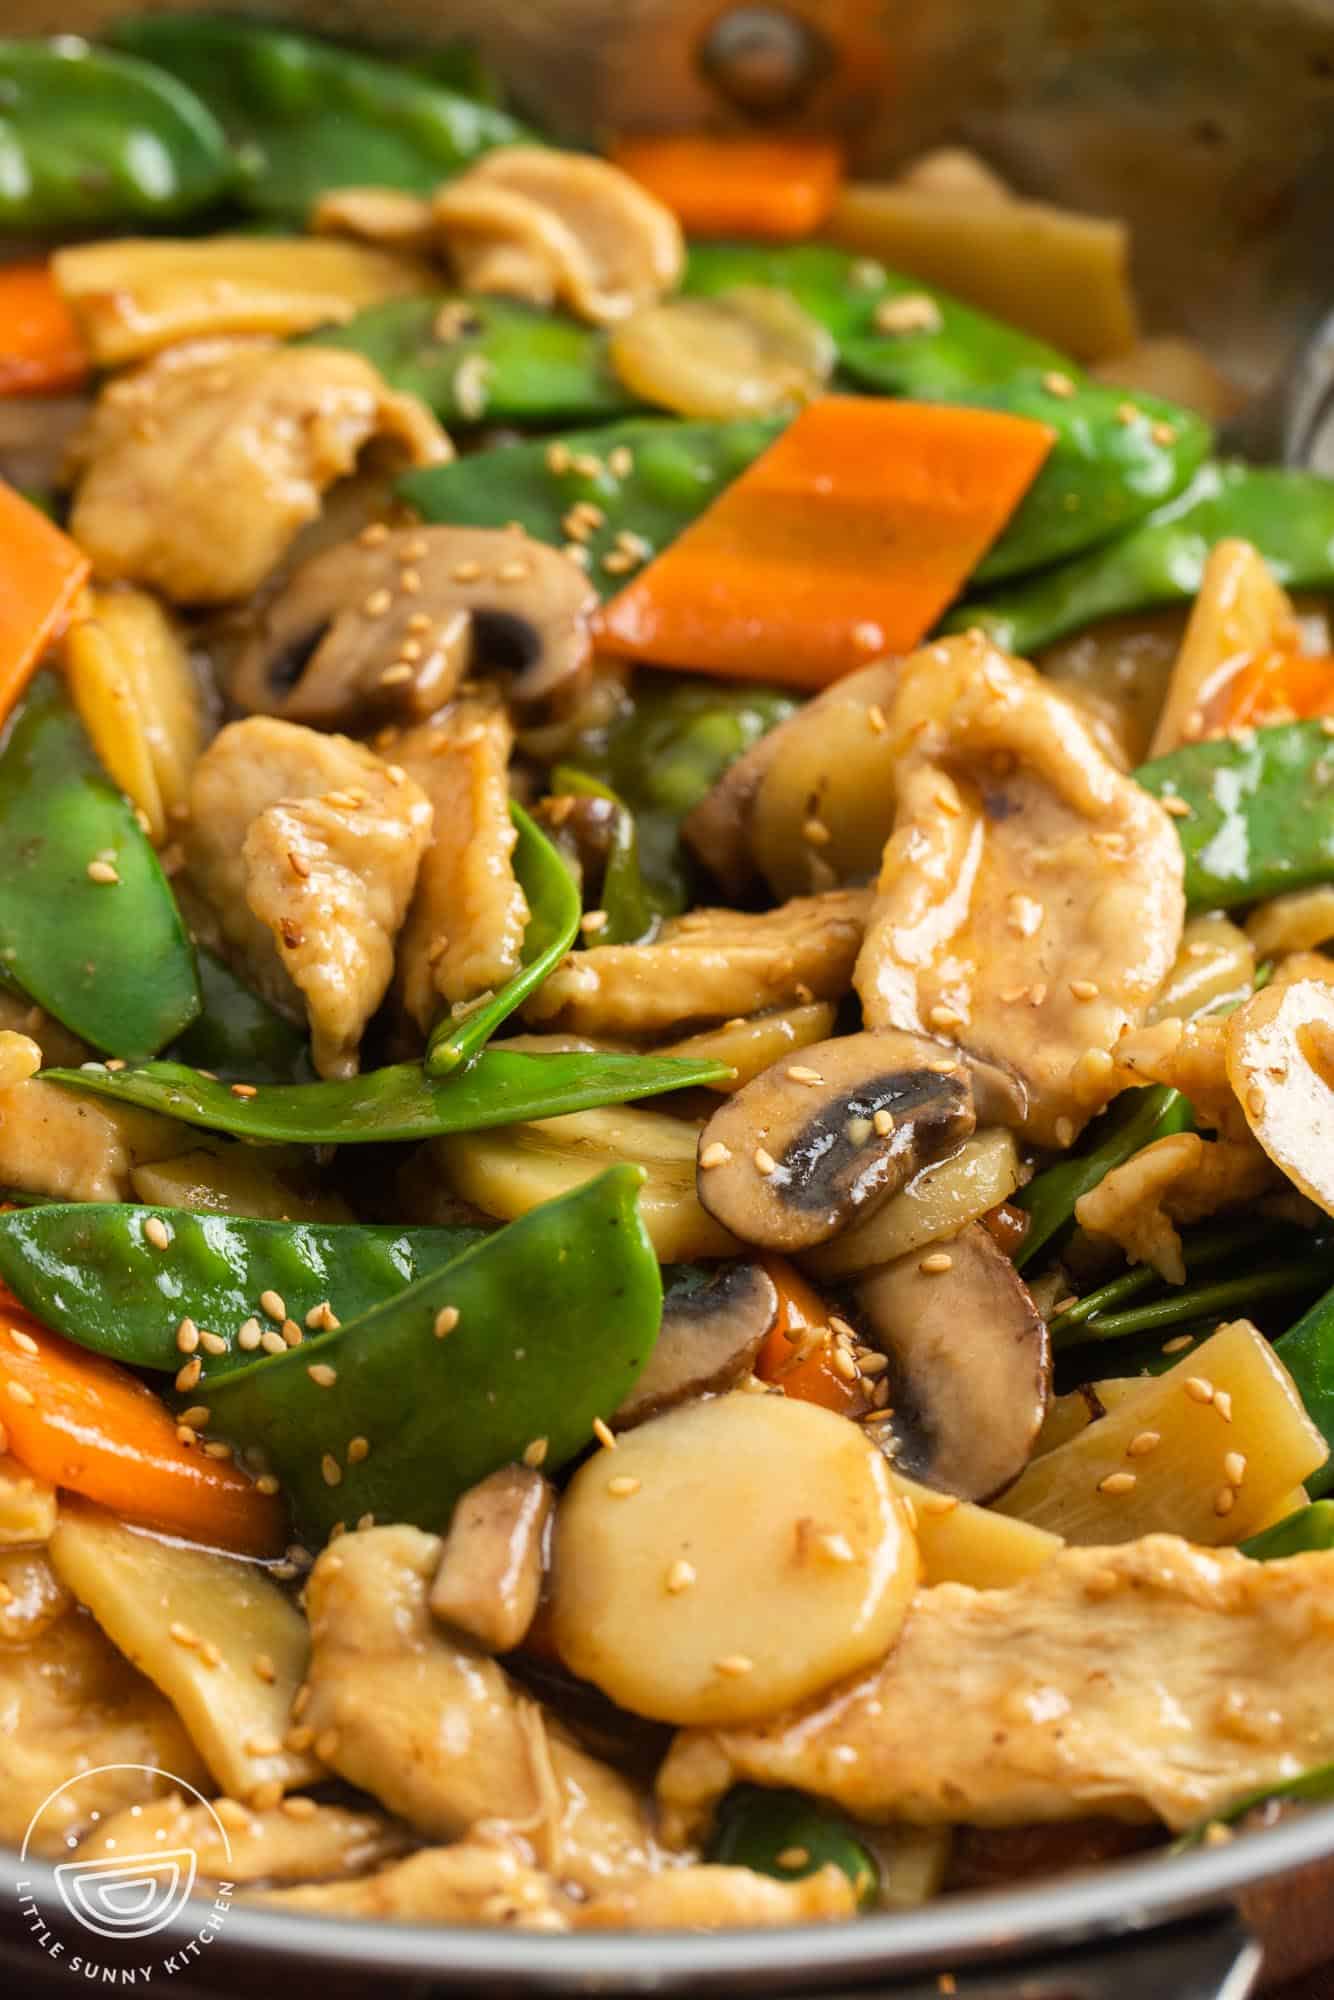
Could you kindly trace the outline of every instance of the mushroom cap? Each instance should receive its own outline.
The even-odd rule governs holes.
[[[589,620],[599,600],[583,571],[552,547],[512,530],[437,526],[373,533],[336,545],[302,564],[260,614],[232,672],[228,691],[241,708],[315,726],[344,728],[375,718],[421,719],[435,711],[469,673],[499,669],[514,674],[509,693],[521,703],[539,699],[579,672],[590,657]]]
[[[681,1267],[667,1289],[658,1339],[638,1383],[612,1416],[612,1428],[626,1430],[678,1403],[733,1387],[748,1373],[777,1313],[778,1297],[773,1280],[760,1264],[735,1260],[712,1268]]]
[[[725,1102],[700,1134],[698,1185],[701,1203],[742,1241],[791,1253],[820,1244],[900,1190],[921,1166],[971,1135],[976,1123],[971,1075],[963,1058],[943,1044],[903,1030],[845,1036],[809,1047],[767,1069]]]

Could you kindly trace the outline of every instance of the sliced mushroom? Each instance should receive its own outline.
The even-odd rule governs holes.
[[[735,1387],[748,1374],[777,1313],[777,1291],[769,1274],[756,1262],[731,1262],[719,1266],[701,1282],[698,1270],[682,1269],[667,1291],[658,1339],[642,1376],[611,1418],[612,1429],[625,1431],[676,1404]]]
[[[1255,1139],[1293,1184],[1328,1213],[1334,1214],[1334,986],[1316,978],[1267,988],[1252,997],[1227,1023],[1227,1073]]]
[[[547,1533],[554,1507],[554,1489],[539,1472],[521,1464],[502,1467],[466,1492],[456,1505],[429,1596],[430,1609],[437,1618],[475,1639],[487,1652],[508,1652],[522,1643],[537,1609],[544,1571]]]
[[[963,1060],[926,1036],[893,1030],[842,1037],[800,1051],[800,1061],[776,1063],[723,1103],[700,1134],[697,1183],[702,1206],[744,1241],[792,1253],[823,1242],[894,1194],[927,1162],[968,1138],[977,1124],[972,1081]]]
[[[518,702],[536,701],[578,673],[590,657],[589,619],[599,600],[583,571],[558,551],[516,531],[440,526],[365,534],[323,552],[300,567],[261,615],[252,637],[238,657],[228,692],[244,709],[323,727],[344,727],[391,714],[420,720],[437,709],[469,673],[499,670],[513,674],[510,691]]]
[[[1052,1375],[1047,1328],[1022,1280],[982,1223],[974,1223],[927,1256],[915,1252],[861,1278],[852,1295],[867,1338],[889,1355],[895,1464],[910,1477],[966,1500],[987,1500],[1011,1483],[1027,1464],[1047,1406]]]

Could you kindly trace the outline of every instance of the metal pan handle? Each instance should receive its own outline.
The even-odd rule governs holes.
[[[1236,1915],[1231,1912],[1060,1955],[925,1977],[903,1984],[811,1996],[811,2000],[942,2000],[942,1996],[956,1996],[956,2000],[1247,2000],[1255,1989],[1261,1962],[1261,1944]]]

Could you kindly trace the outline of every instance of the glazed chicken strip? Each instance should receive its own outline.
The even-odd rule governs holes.
[[[361,1032],[386,992],[393,972],[395,940],[406,913],[431,829],[431,805],[415,781],[348,738],[324,734],[271,717],[252,717],[223,729],[193,772],[185,846],[192,877],[218,918],[225,944],[251,981],[271,1003],[291,1014],[304,1001],[310,1022],[315,1066],[324,1077],[354,1074]]]
[[[1204,1551],[1173,1536],[1153,1536],[1112,1548],[1066,1548],[1012,1589],[983,1591],[947,1583],[920,1591],[900,1640],[882,1667],[823,1705],[749,1729],[686,1732],[677,1737],[659,1775],[658,1794],[675,1821],[668,1831],[693,1837],[730,1784],[744,1780],[808,1790],[867,1820],[1007,1826],[1104,1814],[1185,1827],[1253,1788],[1271,1787],[1334,1758],[1334,1721],[1326,1692],[1334,1665],[1334,1554],[1325,1551],[1261,1565],[1231,1550]]]
[[[1114,1049],[1118,1088],[1150,1084],[1167,1085],[1188,1098],[1197,1123],[1236,1141],[1249,1141],[1249,1127],[1227,1073],[1227,1018],[1206,1016],[1186,1022],[1171,1018],[1150,1023],[1123,1035]]]
[[[509,813],[508,767],[514,734],[506,706],[495,696],[462,699],[433,722],[406,733],[395,746],[396,756],[430,801],[434,813],[431,842],[423,856],[415,894],[399,944],[397,978],[404,1005],[423,1032],[428,1032],[444,1007],[465,1004],[502,985],[517,969],[529,910],[510,861],[517,836]]]
[[[1282,1177],[1254,1142],[1223,1139],[1208,1144],[1198,1133],[1179,1133],[1155,1140],[1105,1176],[1098,1186],[1080,1198],[1075,1205],[1076,1221],[1089,1233],[1112,1240],[1124,1250],[1129,1261],[1150,1263],[1169,1284],[1184,1284],[1187,1272],[1177,1225],[1193,1223],[1225,1210],[1240,1208],[1282,1185]]]
[[[473,1646],[444,1632],[428,1603],[443,1549],[441,1539],[408,1526],[369,1529],[341,1538],[316,1561],[306,1592],[313,1642],[308,1697],[301,1718],[325,1762],[422,1832],[440,1841],[465,1835],[481,1821],[497,1822],[526,1841],[538,1861],[557,1881],[590,1892],[616,1885],[654,1863],[653,1837],[640,1802],[627,1781],[574,1745],[534,1702],[518,1693],[499,1666]]]
[[[362,450],[381,440],[399,462],[421,466],[449,458],[449,442],[425,406],[412,397],[389,392],[371,365],[353,352],[262,340],[210,340],[179,344],[105,388],[70,457],[78,482],[69,527],[101,578],[141,582],[184,604],[222,603],[244,597],[265,580],[304,523],[318,515],[324,490],[355,467]]]
[[[1030,1094],[1022,1131],[1039,1144],[1064,1147],[1114,1092],[1116,1037],[1140,1018],[1174,962],[1184,920],[1181,844],[1159,803],[1106,761],[1077,712],[1031,669],[972,633],[921,650],[901,666],[885,732],[896,763],[897,810],[855,979],[867,1026],[937,1033],[1018,1076]]]
[[[188,1847],[194,1852],[201,1876],[211,1881],[287,1883],[347,1881],[397,1857],[414,1844],[409,1830],[374,1811],[308,1800],[295,1815],[279,1806],[255,1809],[227,1797],[211,1807],[173,1793],[149,1806],[135,1806],[104,1819],[80,1843],[76,1859],[95,1860],[160,1841],[173,1848]],[[222,1819],[226,1843],[218,1829],[217,1819]]]
[[[184,1149],[180,1125],[128,1104],[114,1104],[63,1089],[35,1075],[0,1091],[0,1185],[55,1200],[88,1201],[122,1201],[132,1198],[132,1173],[139,1166],[162,1160]]]
[[[693,1022],[716,1021],[815,999],[838,999],[847,992],[871,903],[870,891],[839,890],[815,897],[795,898],[761,915],[724,909],[697,909],[664,924],[654,942],[638,945],[612,945],[569,954],[525,1007],[526,1019],[579,1034],[651,1034]]]

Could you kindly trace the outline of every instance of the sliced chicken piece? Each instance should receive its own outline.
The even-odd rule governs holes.
[[[923,649],[901,665],[887,719],[887,740],[895,760],[897,812],[855,977],[867,1026],[947,1034],[965,1049],[1011,1071],[1029,1090],[1023,1133],[1040,1144],[1065,1147],[1115,1089],[1111,1050],[1121,1032],[1139,1021],[1173,964],[1184,922],[1181,845],[1162,807],[1103,757],[1077,712],[1030,668],[971,633]]]
[[[1173,1536],[1154,1536],[1113,1548],[1065,1548],[1013,1588],[983,1591],[948,1583],[920,1591],[898,1644],[881,1667],[823,1705],[753,1728],[678,1735],[658,1777],[659,1796],[674,1818],[673,1834],[694,1834],[730,1784],[743,1780],[807,1790],[866,1820],[1006,1826],[1108,1815],[1184,1827],[1253,1789],[1276,1784],[1334,1759],[1334,1715],[1326,1694],[1334,1667],[1334,1553],[1321,1552],[1261,1565],[1232,1550],[1203,1551]]]
[[[55,1200],[122,1201],[132,1198],[132,1174],[137,1166],[166,1159],[182,1149],[182,1129],[177,1123],[129,1105],[114,1103],[73,1091],[35,1076],[0,1090],[0,1185]]]
[[[404,1526],[369,1529],[342,1538],[318,1559],[306,1589],[313,1644],[309,1676],[310,1698],[302,1716],[325,1763],[436,1841],[466,1836],[480,1821],[499,1824],[526,1840],[541,1865],[558,1881],[589,1892],[612,1887],[653,1864],[656,1849],[644,1806],[627,1781],[577,1747],[537,1704],[519,1694],[499,1666],[478,1649],[445,1633],[432,1614],[429,1599],[443,1546],[439,1538]]]
[[[211,1807],[174,1793],[148,1806],[134,1806],[102,1820],[80,1843],[75,1858],[84,1862],[151,1847],[156,1842],[193,1850],[201,1876],[212,1881],[285,1883],[308,1882],[335,1883],[364,1874],[401,1854],[414,1843],[409,1831],[375,1811],[294,1798],[284,1807],[246,1808],[230,1797]]]
[[[417,887],[400,942],[397,978],[404,1005],[423,1032],[429,1032],[444,1004],[464,1006],[500,986],[518,969],[529,909],[511,862],[516,835],[509,811],[508,765],[514,736],[506,707],[496,696],[461,699],[434,722],[410,731],[395,744],[395,755],[430,800],[433,811],[432,839],[422,859]]]
[[[1209,1015],[1186,1021],[1169,1018],[1139,1027],[1123,1035],[1114,1048],[1117,1088],[1158,1083],[1175,1089],[1188,1099],[1198,1123],[1231,1139],[1244,1140],[1249,1136],[1246,1120],[1227,1073],[1227,1018]]]
[[[449,442],[426,407],[411,396],[390,393],[371,364],[350,351],[257,340],[214,339],[178,344],[105,388],[71,453],[77,481],[70,531],[90,556],[99,577],[140,582],[183,604],[221,603],[246,597],[268,576],[302,525],[318,515],[324,489],[354,468],[362,450],[381,440],[397,459],[420,466],[449,458]]]
[[[1148,1262],[1170,1284],[1184,1284],[1186,1271],[1178,1227],[1224,1211],[1239,1208],[1282,1186],[1282,1176],[1255,1142],[1222,1138],[1210,1144],[1194,1132],[1161,1137],[1109,1172],[1099,1184],[1076,1203],[1076,1221],[1090,1233],[1117,1242],[1131,1262]]]
[[[248,1899],[274,1908],[388,1920],[500,1926],[518,1930],[567,1931],[572,1904],[551,1879],[499,1840],[478,1839],[427,1848],[353,1881],[328,1881],[252,1894]]]
[[[386,992],[393,972],[394,943],[409,904],[431,829],[431,806],[417,783],[346,737],[327,735],[274,718],[254,717],[225,728],[193,771],[185,845],[192,876],[217,916],[227,947],[265,998],[291,1015],[306,1003],[317,1070],[326,1077],[354,1074],[361,1032]]]
[[[505,1465],[473,1487],[459,1499],[443,1542],[441,1561],[430,1590],[430,1610],[443,1623],[473,1639],[485,1652],[502,1653],[521,1645],[537,1610],[545,1567],[545,1545],[555,1503],[555,1489],[538,1471],[522,1465]]]
[[[651,944],[603,946],[569,955],[524,1009],[526,1019],[581,1034],[652,1034],[696,1022],[715,1021],[814,999],[839,999],[847,992],[871,903],[870,891],[838,890],[817,897],[795,898],[762,915],[723,909],[698,909],[666,923]]]
[[[205,1788],[209,1777],[186,1732],[163,1696],[125,1660],[84,1613],[72,1609],[27,1646],[0,1646],[0,1765],[0,1841],[17,1848],[37,1813],[28,1851],[44,1857],[64,1856],[67,1841],[82,1834],[100,1816],[155,1798],[169,1788],[172,1777]],[[81,1772],[89,1775],[54,1799],[50,1796]]]

